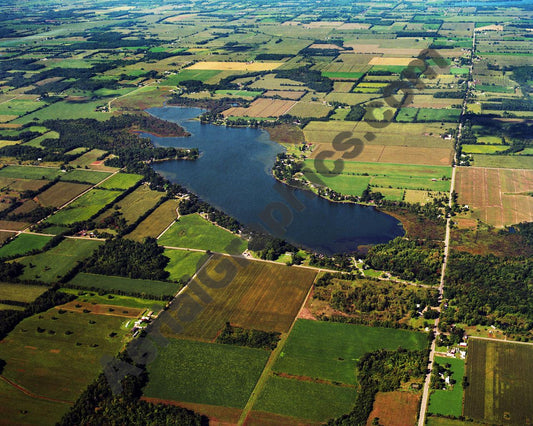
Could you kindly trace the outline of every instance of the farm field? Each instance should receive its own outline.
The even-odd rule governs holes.
[[[457,171],[456,190],[459,196],[459,202],[468,205],[472,212],[472,217],[491,225],[497,227],[533,220],[533,200],[529,195],[533,189],[533,170],[522,170],[494,169],[474,167],[460,167]]]
[[[317,171],[313,160],[305,160],[305,166],[316,174],[327,186],[340,193],[352,195],[361,195],[362,191],[370,184],[374,192],[379,192],[383,187],[383,195],[391,188],[448,192],[450,186],[451,168],[439,166],[424,166],[382,163],[359,163],[345,161],[342,174],[333,174]],[[324,165],[329,171],[334,169],[333,160],[325,160]],[[320,183],[313,175],[309,173],[305,175],[313,182]],[[443,175],[447,180],[442,180]]]
[[[53,168],[33,166],[24,166],[10,165],[0,169],[0,177],[4,178],[27,179],[43,179],[52,180],[58,176],[61,175],[61,171],[59,169]]]
[[[275,376],[270,376],[254,407],[254,410],[268,412],[292,417],[309,421],[323,422],[331,418],[338,417],[350,411],[353,406],[357,394],[354,387],[344,387],[309,381],[298,380]]]
[[[462,152],[468,154],[492,154],[500,152],[509,149],[505,146],[501,145],[491,145],[469,144],[462,144]]]
[[[156,238],[177,218],[177,214],[176,210],[180,201],[172,199],[166,201],[162,204],[144,220],[130,233],[126,237],[137,241],[141,241],[148,237]]]
[[[171,282],[155,281],[140,279],[134,279],[125,277],[100,275],[80,272],[68,283],[69,285],[95,291],[103,290],[111,293],[116,292],[127,292],[141,294],[145,297],[151,296],[154,297],[167,297],[175,295],[181,286]]]
[[[462,415],[463,395],[463,388],[462,384],[465,368],[465,364],[464,360],[460,359],[444,357],[435,357],[435,362],[443,366],[448,363],[451,365],[452,377],[456,382],[451,389],[442,390],[440,389],[432,391],[428,407],[428,413],[430,413],[445,416],[460,417]]]
[[[118,173],[113,176],[107,180],[98,186],[103,189],[120,190],[124,190],[129,188],[134,185],[142,179],[142,175],[125,173]]]
[[[164,195],[164,193],[156,191],[150,189],[148,185],[142,185],[136,189],[114,205],[113,208],[106,211],[99,216],[96,220],[98,222],[118,212],[127,224],[133,224],[144,214],[150,209],[154,207],[157,203]]]
[[[37,196],[37,201],[42,205],[46,207],[54,207],[58,208],[77,196],[91,187],[90,185],[71,182],[67,182],[59,181],[49,188]]]
[[[91,184],[96,184],[108,177],[111,173],[100,171],[96,171],[79,169],[75,169],[68,172],[61,177],[63,181],[77,182]]]
[[[245,250],[247,246],[245,241],[230,232],[211,223],[198,214],[193,214],[182,216],[159,238],[158,243],[164,246],[189,248],[207,250],[224,253],[236,254],[240,254]]]
[[[273,117],[278,117],[288,113],[297,103],[296,101],[260,98],[252,102],[252,104],[248,107],[233,107],[223,112],[224,117],[233,116],[258,117],[260,118]]]
[[[6,283],[2,282],[0,285],[0,300],[5,300],[28,303],[34,300],[49,288],[45,286],[40,286],[21,284]]]
[[[269,71],[277,68],[283,63],[273,62],[256,62],[252,63],[238,62],[211,62],[208,61],[204,62],[199,62],[185,69],[187,70],[208,70],[231,71],[244,71],[248,72],[263,71]]]
[[[95,188],[74,201],[69,205],[56,213],[52,216],[46,219],[46,223],[62,225],[67,225],[89,219],[114,200],[122,191],[96,189]]]
[[[492,155],[474,154],[474,166],[478,167],[499,168],[524,169],[533,169],[533,159],[530,157],[526,157],[506,155]]]
[[[421,333],[402,330],[337,323],[298,319],[295,324],[280,356],[272,368],[274,372],[306,377],[317,378],[332,382],[337,382],[352,385],[356,385],[355,366],[357,359],[366,353],[379,349],[395,350],[399,347],[406,349],[424,349],[427,344],[427,336]]]
[[[183,250],[173,250],[167,249],[164,253],[170,260],[165,269],[170,273],[170,279],[183,282],[188,281],[201,266],[206,262],[209,257],[209,255],[199,252],[195,252]]]
[[[48,242],[52,237],[40,235],[26,234],[20,234],[13,240],[0,248],[0,258],[8,257],[18,255],[22,255],[27,253],[33,250],[41,250]]]
[[[178,339],[170,339],[169,344],[160,350],[155,361],[148,365],[148,372],[150,380],[144,391],[145,396],[169,400],[198,403],[239,408],[243,408],[247,401],[264,367],[269,355],[268,351],[228,345],[215,344]],[[178,363],[173,361],[179,359]]]
[[[76,300],[85,304],[96,305],[110,305],[122,307],[131,308],[142,310],[152,310],[157,313],[159,311],[166,305],[166,301],[155,300],[136,297],[112,294],[104,294],[102,295],[89,291],[63,287],[59,290],[64,293],[71,294],[77,297]]]
[[[464,410],[464,415],[480,421],[499,424],[527,424],[533,417],[533,407],[530,403],[533,392],[533,378],[530,366],[533,358],[533,347],[529,345],[474,339],[470,339],[467,359],[466,374],[470,385],[465,389]]]
[[[267,331],[287,332],[298,312],[316,275],[316,271],[282,265],[270,264],[242,259],[237,260],[222,256],[214,256],[193,281],[194,286],[198,285],[205,289],[213,300],[199,314],[191,323],[186,325],[180,336],[212,341],[228,320],[236,326]],[[172,336],[171,329],[163,326],[162,333]],[[186,298],[195,292],[188,288],[183,293]],[[231,272],[221,277],[218,272],[226,268]],[[260,304],[262,308],[258,310],[254,308]],[[176,316],[175,312],[170,314]]]
[[[25,267],[23,273],[20,278],[24,280],[29,280],[40,281],[50,283],[56,282],[70,271],[78,262],[90,256],[97,247],[103,243],[101,241],[85,240],[65,239],[57,246],[45,252],[16,259],[16,261],[22,263]]]
[[[53,308],[45,312],[26,318],[17,325],[0,346],[0,356],[6,363],[2,376],[38,395],[64,401],[74,402],[78,396],[100,371],[100,358],[105,354],[114,354],[122,347],[126,333],[122,326],[124,320],[116,317],[74,313]],[[109,336],[114,332],[114,337]]]
[[[106,151],[98,149],[93,149],[83,154],[74,160],[70,162],[70,165],[74,167],[85,167],[85,166],[89,167],[101,157],[105,155]]]
[[[377,392],[374,403],[374,407],[368,418],[367,426],[370,426],[372,421],[376,417],[380,419],[380,423],[390,426],[403,426],[406,424],[415,424],[418,417],[418,408],[420,401],[420,394],[407,391],[396,391],[392,392]]]

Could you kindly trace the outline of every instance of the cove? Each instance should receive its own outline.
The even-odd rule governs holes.
[[[259,228],[291,243],[324,254],[329,254],[353,251],[360,245],[382,243],[404,234],[403,228],[398,220],[371,207],[345,203],[334,203],[319,197],[309,191],[291,188],[279,182],[270,173],[277,154],[283,151],[283,147],[270,139],[267,131],[251,128],[232,128],[201,123],[193,119],[204,111],[198,108],[180,107],[149,108],[147,112],[159,118],[179,124],[193,135],[189,137],[176,138],[168,137],[163,138],[147,134],[142,135],[150,138],[156,146],[165,146],[189,148],[197,147],[200,151],[200,158],[195,161],[172,160],[153,164],[154,170],[173,182],[180,184],[217,208],[232,216],[245,225]]]

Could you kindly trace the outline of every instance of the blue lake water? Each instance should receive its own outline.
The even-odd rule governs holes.
[[[162,138],[148,135],[156,145],[189,148],[198,147],[202,156],[196,161],[185,161],[175,160],[154,164],[154,169],[169,180],[184,186],[215,207],[234,217],[245,225],[257,227],[297,245],[327,254],[352,251],[360,245],[382,243],[404,234],[400,221],[371,207],[349,204],[333,203],[319,197],[308,191],[291,188],[275,180],[271,172],[277,153],[283,152],[283,147],[270,140],[268,133],[262,130],[249,128],[230,128],[212,125],[203,125],[193,119],[203,112],[197,108],[162,107],[147,109],[149,113],[159,118],[180,124],[193,135],[185,138]]]

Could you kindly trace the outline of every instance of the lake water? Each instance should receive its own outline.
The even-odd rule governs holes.
[[[189,148],[198,147],[202,156],[196,161],[185,161],[175,160],[154,164],[154,169],[169,180],[184,186],[212,205],[237,219],[243,224],[257,227],[297,245],[327,254],[352,251],[360,245],[386,242],[405,233],[400,222],[394,218],[371,207],[349,204],[333,203],[319,197],[308,191],[291,188],[276,181],[270,172],[277,154],[283,151],[283,147],[272,141],[266,131],[249,128],[231,128],[209,124],[203,125],[193,119],[203,112],[197,108],[163,107],[147,109],[149,113],[162,119],[178,123],[193,135],[185,138],[162,138],[144,134],[152,139],[156,145]]]

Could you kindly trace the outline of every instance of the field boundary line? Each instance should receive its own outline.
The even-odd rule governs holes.
[[[2,375],[0,375],[0,379],[21,392],[32,398],[37,399],[45,400],[47,401],[59,403],[73,405],[73,402],[64,400],[56,399],[36,394],[30,391],[24,387],[18,384]]]

